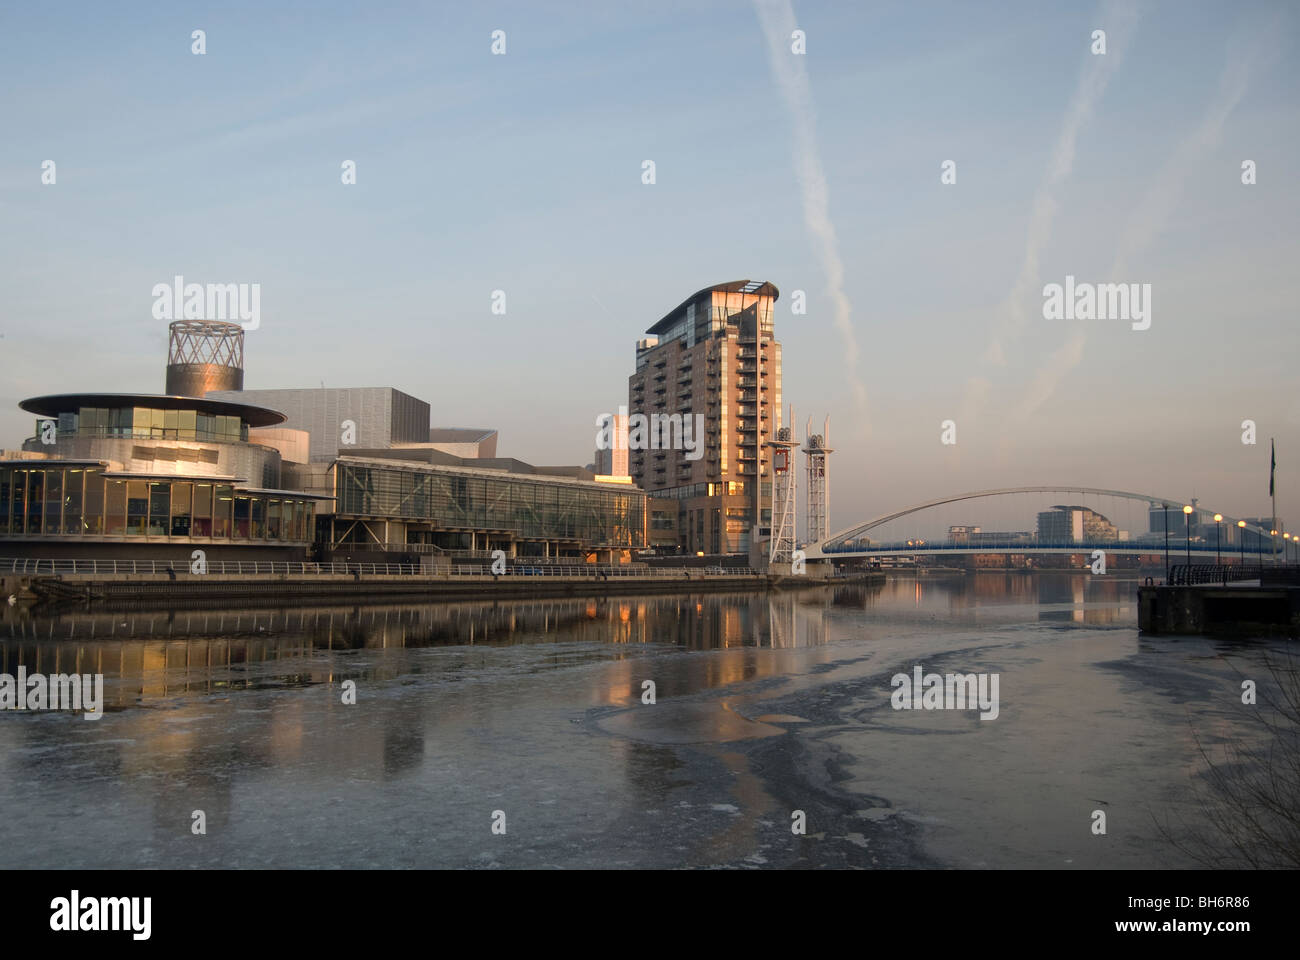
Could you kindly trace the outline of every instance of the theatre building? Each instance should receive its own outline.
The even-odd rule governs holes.
[[[37,417],[35,434],[23,443],[21,451],[0,450],[0,556],[54,558],[143,558],[187,561],[194,549],[202,548],[210,559],[303,559],[313,535],[313,505],[321,496],[281,489],[281,451],[269,442],[256,442],[258,428],[273,428],[286,418],[276,411],[241,403],[171,395],[65,394],[26,399],[18,406]],[[283,431],[267,431],[281,443]]]

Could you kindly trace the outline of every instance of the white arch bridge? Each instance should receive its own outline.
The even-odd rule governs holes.
[[[802,546],[808,560],[842,560],[872,557],[994,553],[1073,554],[1102,550],[1109,554],[1152,555],[1166,550],[1166,529],[1170,555],[1190,553],[1203,563],[1208,555],[1234,561],[1240,556],[1253,562],[1275,555],[1281,559],[1287,549],[1300,555],[1300,543],[1267,528],[1182,499],[1075,485],[1044,485],[983,490],[938,498],[887,513],[835,533],[823,541]],[[979,520],[981,514],[994,514],[1006,529],[999,530]],[[1185,521],[1185,506],[1191,506],[1191,516]]]

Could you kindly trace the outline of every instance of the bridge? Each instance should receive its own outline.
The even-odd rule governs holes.
[[[808,560],[987,554],[1090,554],[1098,549],[1118,556],[1164,556],[1167,542],[1171,559],[1191,557],[1202,563],[1213,557],[1230,563],[1283,561],[1287,555],[1300,556],[1300,540],[1184,499],[1073,485],[1043,485],[983,490],[929,500],[873,518],[803,547]]]

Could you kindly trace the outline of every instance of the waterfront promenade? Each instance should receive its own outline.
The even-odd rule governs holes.
[[[320,599],[346,597],[365,600],[404,597],[443,599],[474,597],[549,597],[673,593],[686,589],[710,591],[793,589],[836,582],[883,580],[883,574],[867,572],[835,577],[814,567],[811,574],[797,576],[769,574],[745,567],[652,567],[644,565],[551,564],[520,562],[496,574],[488,564],[459,564],[435,568],[419,564],[335,562],[212,561],[201,574],[169,561],[0,559],[0,598],[14,597],[14,602],[68,602],[128,604],[179,601]]]

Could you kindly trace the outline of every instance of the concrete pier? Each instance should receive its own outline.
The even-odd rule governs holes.
[[[1139,587],[1139,630],[1151,634],[1262,633],[1287,633],[1300,636],[1300,587],[1287,585],[1208,584],[1204,585],[1152,585]]]
[[[351,573],[276,573],[204,575],[148,573],[108,574],[10,575],[4,583],[22,601],[83,604],[107,603],[117,607],[151,606],[178,602],[193,603],[233,600],[287,601],[313,600],[382,601],[395,598],[435,600],[473,598],[568,597],[713,591],[722,592],[795,589],[836,584],[883,581],[883,574],[869,574],[832,578],[774,576],[742,572],[708,572],[686,568],[668,573],[660,571],[648,576],[603,576],[599,574],[546,576],[515,575],[447,575]]]

